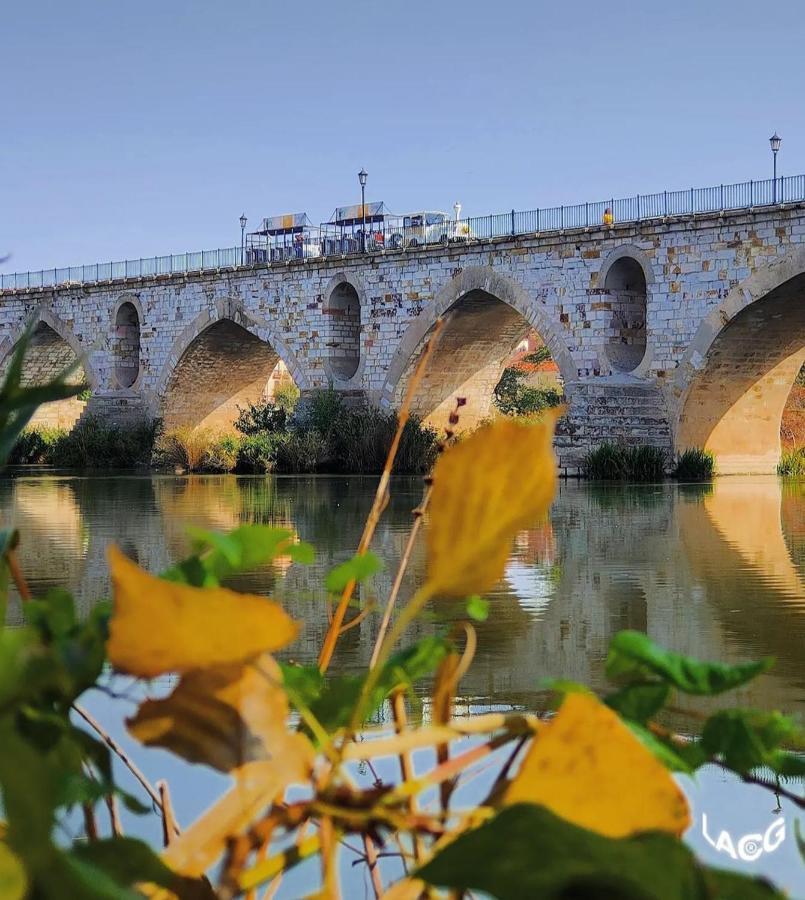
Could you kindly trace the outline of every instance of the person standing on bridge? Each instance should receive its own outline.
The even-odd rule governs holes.
[[[603,213],[602,221],[605,226],[612,226],[614,219],[613,213],[611,208],[607,207]]]

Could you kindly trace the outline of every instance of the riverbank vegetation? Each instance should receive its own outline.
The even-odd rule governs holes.
[[[677,480],[686,482],[707,481],[714,477],[716,470],[715,457],[711,452],[700,448],[688,448],[679,455],[672,474]]]
[[[388,503],[395,440],[356,554],[327,574],[329,621],[315,666],[279,661],[273,654],[293,646],[301,627],[276,600],[223,588],[231,576],[280,557],[308,565],[315,551],[283,528],[245,524],[225,534],[192,530],[192,555],[158,575],[144,571],[114,546],[109,551],[113,603],[96,605],[82,622],[67,591],[53,590],[34,596],[19,565],[16,546],[27,538],[10,529],[0,534],[0,612],[4,613],[10,581],[16,585],[27,625],[0,629],[0,883],[6,898],[236,898],[267,889],[273,894],[287,873],[309,859],[304,895],[338,899],[354,865],[364,866],[376,898],[446,897],[478,890],[499,898],[628,897],[637,900],[781,900],[782,894],[764,881],[706,866],[680,839],[691,822],[690,808],[673,775],[714,765],[803,807],[785,779],[805,776],[801,732],[789,718],[776,712],[717,707],[712,698],[741,687],[771,668],[771,659],[728,665],[699,661],[665,650],[637,631],[618,632],[610,643],[605,669],[613,688],[600,698],[582,684],[552,683],[556,712],[547,717],[519,710],[458,715],[454,703],[477,646],[474,622],[495,614],[485,595],[502,577],[516,534],[547,513],[557,486],[557,469],[551,446],[556,413],[547,413],[540,422],[500,419],[440,453],[411,524],[412,541],[427,509],[426,577],[393,616],[409,555],[405,553],[384,605],[356,605],[356,586],[382,569],[382,560],[371,552],[375,530]],[[172,811],[168,784],[157,790],[81,704],[85,691],[106,689],[108,701],[129,704],[159,677],[170,692],[139,701],[125,723],[134,740],[230,776],[235,784],[192,824],[181,829]],[[13,363],[0,395],[0,464],[42,396],[20,386]],[[368,671],[339,674],[330,667],[343,636],[359,623],[374,642]],[[162,816],[165,847],[159,851],[122,833],[120,804],[134,814]],[[706,696],[701,731],[681,737],[668,727],[665,711]],[[448,601],[464,611],[452,628],[439,628],[426,613]],[[110,670],[127,675],[126,697],[108,689]],[[51,388],[54,398],[77,390],[60,379]],[[130,779],[137,797],[115,779],[118,770]]]
[[[11,451],[9,459],[10,464],[39,464],[61,468],[84,469],[113,469],[144,468],[149,467],[158,430],[155,422],[139,422],[128,426],[112,424],[89,417],[84,417],[70,430],[48,427],[37,427],[27,428],[22,431]]]
[[[204,429],[177,429],[165,433],[157,443],[155,460],[158,465],[196,472],[285,473],[333,472],[376,474],[381,472],[398,425],[397,415],[365,404],[350,406],[333,390],[312,392],[303,410],[283,407],[271,400],[242,408],[235,424],[236,434],[220,434]],[[394,472],[402,474],[422,474],[429,470],[435,459],[438,443],[438,433],[411,416],[403,427]]]
[[[665,477],[668,461],[666,451],[652,446],[626,446],[607,442],[588,452],[583,460],[583,469],[585,476],[593,480],[604,480],[639,482],[651,482],[662,481]]]

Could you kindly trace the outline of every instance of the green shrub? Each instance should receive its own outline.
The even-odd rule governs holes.
[[[240,441],[236,435],[224,434],[215,436],[205,450],[198,471],[208,473],[227,473],[234,470],[238,459]]]
[[[586,477],[595,480],[613,480],[646,482],[663,480],[668,459],[664,450],[651,446],[627,447],[610,443],[605,443],[587,453],[582,464]]]
[[[512,366],[505,369],[494,391],[493,403],[500,412],[508,416],[525,416],[538,413],[547,408],[558,406],[563,402],[563,394],[555,388],[539,388],[523,385],[525,374]]]
[[[272,400],[276,406],[285,410],[289,416],[293,413],[300,397],[300,389],[291,381],[282,383],[275,388]]]
[[[798,447],[788,451],[783,452],[779,463],[777,469],[778,474],[782,476],[797,477],[805,477],[805,447]]]
[[[236,471],[240,473],[255,474],[263,474],[274,471],[277,466],[277,460],[280,445],[287,441],[289,436],[285,433],[271,434],[273,433],[262,433],[245,436],[240,440],[237,455]]]
[[[238,407],[238,416],[234,424],[235,429],[244,435],[251,436],[267,432],[271,433],[284,431],[286,427],[288,418],[288,411],[271,400],[255,404],[249,404],[244,408]]]
[[[49,464],[55,451],[54,449],[59,442],[65,440],[68,433],[65,429],[45,426],[35,426],[24,429],[20,434],[18,439],[9,456],[9,464],[15,465],[34,464]]]
[[[183,426],[165,433],[158,442],[155,457],[158,464],[167,467],[179,468],[188,471],[198,471],[202,463],[205,454],[214,437],[209,429],[193,428],[189,426]]]
[[[711,480],[715,473],[715,457],[711,452],[698,448],[688,448],[680,455],[672,474],[677,480],[690,482]]]
[[[302,428],[290,432],[284,440],[278,443],[276,448],[277,458],[277,470],[286,473],[304,473],[315,472],[322,466],[328,455],[327,441],[316,429]]]
[[[345,407],[342,396],[331,387],[325,390],[318,390],[312,391],[304,409],[302,420],[302,424],[314,429],[327,438],[341,425]]]

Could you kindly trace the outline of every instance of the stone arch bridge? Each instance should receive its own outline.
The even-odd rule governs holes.
[[[390,408],[398,403],[411,370],[438,316],[447,316],[439,347],[415,401],[415,411],[440,425],[458,396],[468,397],[461,421],[469,426],[489,414],[492,390],[515,345],[533,328],[542,336],[561,372],[569,408],[557,439],[561,463],[572,474],[588,449],[606,440],[655,444],[673,452],[693,445],[713,450],[721,472],[771,472],[778,460],[780,415],[805,357],[805,204],[796,203],[730,212],[673,217],[402,250],[36,288],[16,288],[0,291],[0,364],[5,363],[29,320],[37,323],[24,377],[41,381],[77,355],[92,393],[88,400],[48,405],[40,414],[49,423],[67,425],[91,413],[120,420],[157,416],[170,425],[229,427],[240,404],[260,398],[277,363],[282,361],[303,393],[325,386]]]

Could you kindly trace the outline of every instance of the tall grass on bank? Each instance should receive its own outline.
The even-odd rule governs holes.
[[[158,422],[145,422],[129,425],[111,424],[92,417],[83,419],[70,431],[63,429],[43,427],[30,427],[22,432],[9,457],[10,464],[25,464],[38,463],[61,468],[84,469],[119,469],[149,466],[158,430]]]
[[[677,480],[686,482],[705,481],[712,479],[715,474],[715,457],[711,452],[700,448],[688,448],[680,455],[672,474]]]
[[[628,447],[609,443],[605,443],[587,453],[583,462],[583,469],[586,476],[592,480],[615,481],[651,482],[664,480],[668,457],[663,449],[651,446]]]
[[[805,447],[801,446],[783,452],[777,468],[778,475],[792,477],[805,477]]]

